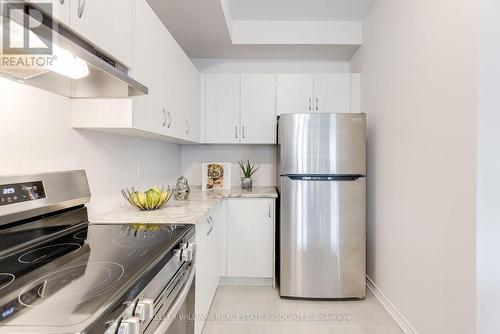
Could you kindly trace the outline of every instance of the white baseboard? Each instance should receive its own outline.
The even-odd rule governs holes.
[[[405,334],[419,334],[416,330],[411,324],[396,307],[385,295],[378,287],[371,278],[367,275],[367,287],[375,296],[398,325]]]
[[[232,285],[255,286],[259,286],[272,287],[273,285],[273,279],[271,278],[257,278],[237,277],[220,277],[219,285]]]

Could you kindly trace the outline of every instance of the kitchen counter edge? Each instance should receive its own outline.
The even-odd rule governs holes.
[[[131,206],[127,203],[126,206],[122,207],[91,217],[89,220],[91,224],[130,224],[145,223],[168,224],[196,224],[225,198],[278,198],[277,187],[255,187],[251,190],[244,190],[238,187],[234,187],[229,190],[223,190],[202,191],[201,187],[191,187],[191,194],[188,201],[177,201],[173,199],[168,202],[164,208],[152,211],[141,211]]]

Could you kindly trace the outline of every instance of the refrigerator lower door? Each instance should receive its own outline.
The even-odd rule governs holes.
[[[332,178],[311,177],[307,178],[283,176],[281,180],[280,235],[280,295],[286,297],[335,299],[336,298],[362,298],[366,296],[365,242],[366,238],[365,215],[366,181],[365,177],[357,178],[342,177]]]

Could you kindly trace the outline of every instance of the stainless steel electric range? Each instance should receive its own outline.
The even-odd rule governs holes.
[[[0,333],[91,333],[121,334],[152,333],[193,333],[195,255],[193,242],[195,234],[193,225],[118,224],[100,225],[89,224],[85,205],[91,197],[85,171],[72,171],[17,177],[0,177]]]

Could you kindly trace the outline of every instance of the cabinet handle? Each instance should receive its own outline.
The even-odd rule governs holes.
[[[78,0],[78,9],[77,13],[79,18],[81,18],[83,14],[85,8],[86,2],[86,0]],[[63,1],[64,3],[64,0]]]
[[[320,99],[316,98],[316,111],[320,110],[319,109],[319,100]]]
[[[242,126],[242,138],[245,139],[245,128],[246,127]]]
[[[268,217],[271,218],[271,204],[269,204],[268,210],[269,208],[268,213]]]
[[[308,108],[310,112],[312,109],[312,100],[313,99],[309,98],[309,107]]]
[[[187,119],[186,122],[186,135],[189,134],[189,123]]]
[[[207,232],[207,236],[209,236],[210,235],[212,231],[214,226],[213,223],[213,218],[210,216],[207,220],[208,223],[210,227],[209,231]]]
[[[59,0],[60,4],[63,5],[65,1],[66,0]]]
[[[168,121],[169,119],[167,126],[167,128],[170,128],[172,123],[172,115],[170,111],[167,112],[168,117]]]
[[[163,120],[162,127],[165,127],[167,122],[167,113],[165,108],[162,108]]]
[[[237,140],[238,136],[238,128],[239,127],[235,126],[235,137]]]

